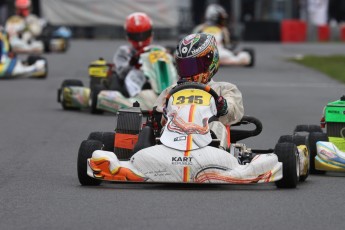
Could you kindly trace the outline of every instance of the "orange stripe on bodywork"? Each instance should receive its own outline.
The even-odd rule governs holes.
[[[229,150],[230,148],[231,142],[230,129],[230,125],[228,125],[226,126],[227,134],[228,134],[227,137],[227,146]]]
[[[189,134],[187,137],[187,142],[186,147],[187,151],[184,152],[184,156],[187,157],[191,156],[190,155],[190,150],[192,147],[192,143],[193,139],[192,138],[192,134]],[[189,166],[185,166],[183,170],[183,182],[189,182],[190,169]],[[193,103],[190,108],[189,115],[188,123],[189,122],[193,122],[194,120],[195,105]]]

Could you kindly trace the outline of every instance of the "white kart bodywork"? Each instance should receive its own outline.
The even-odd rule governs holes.
[[[92,158],[88,158],[87,173],[90,177],[113,181],[161,182],[182,183],[219,183],[242,184],[270,182],[277,181],[282,178],[282,163],[278,161],[278,157],[274,153],[268,154],[257,154],[249,164],[240,164],[238,159],[235,155],[237,146],[236,144],[231,144],[229,152],[215,147],[208,146],[212,140],[208,123],[208,119],[217,114],[214,98],[209,94],[204,91],[196,89],[190,90],[181,90],[171,96],[168,102],[167,111],[167,121],[162,135],[160,139],[163,144],[145,148],[139,151],[132,156],[129,161],[120,161],[113,152],[99,150],[93,151]],[[101,169],[105,165],[108,173],[100,175]],[[185,98],[193,102],[192,103],[186,102]]]

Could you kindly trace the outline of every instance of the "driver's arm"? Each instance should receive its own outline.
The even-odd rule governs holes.
[[[214,84],[210,85],[216,92],[219,96],[223,96],[226,99],[228,107],[228,112],[226,115],[219,117],[219,121],[220,121],[225,125],[238,123],[242,118],[244,114],[244,110],[242,98],[242,95],[238,88],[233,84],[224,82],[214,82]]]
[[[118,75],[123,80],[128,73],[131,68],[132,68],[129,63],[131,59],[132,55],[133,57],[132,50],[127,46],[122,46],[118,48],[114,55],[113,60],[113,61],[115,65],[115,70]]]

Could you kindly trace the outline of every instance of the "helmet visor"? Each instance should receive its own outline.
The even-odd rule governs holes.
[[[211,64],[213,60],[213,52],[211,52],[206,55],[201,57],[196,57],[182,58],[176,57],[176,64],[178,73],[180,77],[185,78],[193,76],[208,71],[209,67]]]
[[[139,32],[135,33],[127,32],[128,39],[132,40],[137,42],[144,41],[151,37],[152,33],[152,30],[151,29],[143,32]]]

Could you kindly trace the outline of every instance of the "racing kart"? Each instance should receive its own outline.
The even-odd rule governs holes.
[[[94,114],[101,114],[105,111],[116,113],[121,108],[129,108],[137,100],[145,111],[151,109],[159,94],[165,89],[177,81],[177,75],[176,70],[173,64],[172,56],[166,52],[165,48],[158,46],[151,46],[146,48],[144,53],[140,54],[139,63],[141,64],[139,68],[132,70],[125,80],[125,82],[120,82],[119,78],[114,71],[114,64],[108,64],[105,60],[101,59],[94,62],[89,66],[90,83],[90,87],[84,87],[80,80],[65,80],[58,91],[58,100],[64,109],[75,109],[90,108],[90,112]],[[124,87],[132,89],[130,95],[123,90]]]
[[[166,122],[161,132],[157,127],[157,115],[148,116],[146,123],[142,124],[142,111],[138,104],[130,108],[119,110],[117,118],[117,126],[114,132],[93,132],[81,143],[78,154],[78,177],[81,185],[100,185],[102,181],[119,182],[158,183],[189,183],[200,184],[204,183],[219,184],[246,184],[274,182],[278,188],[295,188],[299,180],[304,181],[301,177],[306,177],[306,165],[300,163],[301,157],[295,143],[278,143],[274,149],[252,149],[237,141],[260,134],[262,130],[262,123],[254,117],[246,116],[237,124],[223,130],[228,139],[227,147],[223,149],[218,138],[209,127],[213,122],[217,122],[215,101],[218,97],[217,93],[208,86],[197,83],[183,83],[172,89],[166,98]],[[250,124],[256,128],[248,130],[232,128],[237,126]]]
[[[45,22],[33,15],[27,16],[29,17],[25,19],[16,15],[9,18],[6,23],[6,30],[9,35],[9,42],[11,46],[11,50],[16,53],[39,54],[46,52],[63,52],[67,51],[69,44],[69,40],[71,33],[67,28],[63,27],[53,30],[52,27],[45,26]]]
[[[32,55],[28,57],[26,61],[22,61],[18,59],[14,54],[13,57],[3,56],[0,63],[0,79],[21,78],[33,78],[44,79],[47,77],[48,73],[48,66],[47,61],[44,57],[36,56]]]
[[[345,100],[345,96],[343,96],[338,100],[328,103],[324,109],[324,115],[321,120],[321,125],[297,125],[294,132],[300,135],[307,133],[308,139],[308,145],[310,153],[310,174],[323,174],[327,171],[340,172],[345,172]],[[326,128],[326,132],[323,132],[322,128]]]

